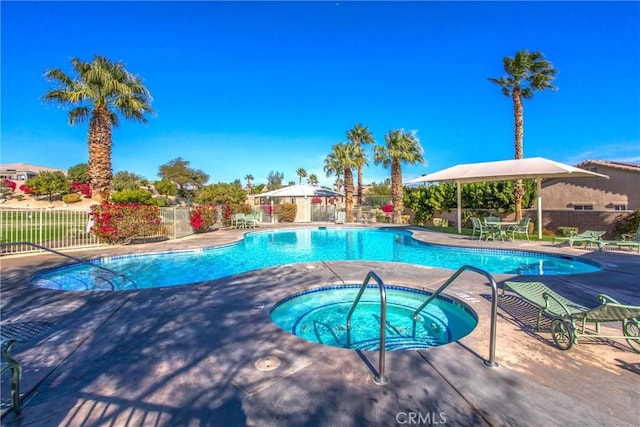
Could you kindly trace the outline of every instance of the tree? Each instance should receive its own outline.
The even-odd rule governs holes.
[[[251,194],[252,186],[252,181],[254,180],[254,176],[250,174],[246,174],[244,178],[245,179],[247,183],[246,185],[248,194]]]
[[[361,165],[357,167],[357,204],[362,206],[363,186],[363,167],[368,164],[367,156],[363,146],[366,144],[373,144],[374,142],[373,136],[367,127],[364,127],[360,124],[356,124],[352,130],[347,131],[346,135],[350,142],[356,145],[358,154],[362,158]]]
[[[67,173],[67,177],[73,182],[82,183],[89,183],[88,172],[88,164],[84,163],[80,163],[68,169]]]
[[[358,153],[358,148],[355,144],[340,142],[332,147],[333,152],[329,154],[332,160],[328,162],[337,161],[342,166],[337,168],[342,170],[344,176],[345,202],[346,222],[353,222],[353,194],[354,190],[353,175],[352,169],[356,168],[361,165],[362,159]],[[327,159],[325,159],[325,164],[327,164]],[[329,171],[326,176],[330,176]]]
[[[190,197],[194,195],[196,191],[204,186],[210,177],[201,170],[192,168],[189,167],[190,162],[178,157],[159,167],[159,176],[164,180],[169,180],[178,186],[178,195],[182,197]]]
[[[75,57],[70,60],[75,74],[70,76],[60,69],[56,68],[45,71],[45,77],[57,86],[44,95],[44,101],[72,107],[68,114],[69,124],[74,125],[89,119],[88,145],[89,151],[88,176],[92,191],[92,199],[101,202],[109,199],[112,179],[111,153],[112,149],[112,129],[119,125],[119,114],[126,119],[148,122],[144,114],[153,112],[151,105],[151,97],[141,78],[132,74],[126,70],[123,63],[111,61],[104,57],[96,55],[91,62],[84,62]]]
[[[343,180],[340,178],[343,173],[343,166],[341,162],[337,159],[334,152],[327,155],[324,161],[324,170],[327,177],[334,175],[336,175],[336,179],[334,185],[335,190],[339,192],[342,191],[343,184]]]
[[[272,191],[278,189],[282,187],[282,183],[284,179],[284,173],[271,171],[268,175],[267,178],[267,185],[270,191]]]
[[[307,177],[307,171],[303,168],[299,168],[296,172],[296,173],[299,178],[299,184],[302,184],[302,179]]]
[[[310,185],[317,186],[319,182],[318,176],[315,174],[310,174],[307,180],[307,181]]]
[[[67,193],[70,189],[70,182],[62,171],[53,171],[51,172],[41,172],[34,177],[28,179],[25,183],[25,185],[38,195],[48,195],[48,199],[51,203],[53,194],[58,194]]]
[[[237,180],[232,183],[219,183],[206,186],[198,191],[196,195],[195,202],[199,204],[222,204],[226,203],[239,204],[244,203],[246,199],[246,191],[243,189],[240,181]]]
[[[154,188],[161,194],[165,196],[176,196],[178,191],[177,186],[171,181],[162,179],[164,180],[154,182]]]
[[[374,146],[374,160],[375,164],[381,164],[386,168],[391,168],[392,203],[394,207],[394,223],[401,223],[401,216],[404,209],[403,206],[402,163],[414,164],[419,163],[423,164],[424,160],[422,155],[423,149],[416,135],[412,132],[406,132],[400,128],[396,130],[390,130],[385,136],[386,146]]]
[[[121,171],[116,173],[113,177],[113,189],[117,192],[122,191],[126,189],[131,190],[138,190],[145,180],[144,178],[134,173],[126,171]]]
[[[541,52],[529,52],[525,50],[517,51],[513,58],[507,56],[503,58],[503,67],[508,75],[497,78],[488,78],[491,82],[500,86],[504,95],[513,99],[515,128],[514,137],[515,159],[523,159],[523,148],[524,128],[523,99],[531,99],[535,91],[542,91],[546,89],[556,90],[552,83],[557,72]],[[515,190],[515,207],[516,221],[520,221],[522,217],[522,200],[524,193],[522,180],[517,180]]]

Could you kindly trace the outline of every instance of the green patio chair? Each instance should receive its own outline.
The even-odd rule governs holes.
[[[579,234],[571,233],[572,235],[568,237],[564,237],[554,236],[552,243],[552,247],[557,240],[558,242],[566,241],[572,248],[574,243],[579,242],[585,242],[585,247],[588,245],[596,244],[597,241],[602,239],[606,231],[600,231],[586,230]]]
[[[623,305],[604,293],[597,296],[600,305],[594,308],[589,308],[576,303],[555,292],[542,283],[538,282],[517,282],[505,281],[503,288],[503,295],[507,289],[512,291],[531,304],[539,308],[537,326],[539,331],[542,314],[552,317],[551,332],[555,344],[562,350],[567,350],[578,343],[578,337],[594,337],[614,339],[625,339],[633,350],[640,353],[640,306]],[[600,332],[600,323],[621,321],[622,325],[622,335],[605,335]],[[587,323],[593,323],[595,328],[587,329]]]
[[[476,231],[479,233],[479,240],[482,240],[482,235],[488,236],[491,234],[480,220],[479,218],[473,217],[472,216],[471,220],[473,228],[472,235],[474,238]]]
[[[235,228],[244,228],[245,226],[245,214],[243,213],[236,213],[231,216],[231,226]]]
[[[523,218],[518,225],[512,226],[506,231],[511,232],[511,240],[515,240],[515,234],[525,235],[527,239],[527,241],[529,241],[529,237],[528,233],[529,229],[529,224],[531,220],[531,219],[527,217],[528,218]]]

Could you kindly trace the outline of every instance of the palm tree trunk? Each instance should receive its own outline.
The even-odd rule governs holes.
[[[363,178],[363,174],[362,167],[358,167],[357,174],[357,204],[358,206],[362,206],[362,202],[363,182],[362,184]]]
[[[353,175],[351,169],[345,167],[344,176],[345,200],[346,222],[351,223],[353,222]]]
[[[112,180],[111,152],[112,150],[111,127],[111,122],[109,112],[105,107],[97,107],[94,111],[90,121],[88,142],[89,148],[88,174],[92,193],[92,199],[100,203],[109,200]]]
[[[392,203],[394,207],[394,215],[393,220],[395,224],[401,224],[402,220],[401,218],[403,210],[403,191],[402,186],[401,165],[399,160],[393,159],[391,166],[391,175]]]
[[[524,133],[523,114],[523,104],[520,88],[514,88],[512,94],[514,105],[514,110],[515,132],[514,138],[515,154],[515,159],[523,159],[523,137]],[[524,194],[522,179],[517,179],[514,191],[515,211],[515,221],[519,222],[522,218],[522,201]]]

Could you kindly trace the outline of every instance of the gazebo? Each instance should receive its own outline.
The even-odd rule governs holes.
[[[296,204],[298,208],[295,220],[294,222],[312,222],[312,217],[311,212],[313,203],[319,199],[326,207],[330,198],[339,198],[341,206],[343,202],[344,194],[328,189],[316,186],[305,184],[297,184],[258,194],[253,194],[249,196],[255,200],[265,198],[271,205],[282,202]]]

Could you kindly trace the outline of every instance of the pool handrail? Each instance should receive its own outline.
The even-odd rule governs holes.
[[[32,242],[22,241],[24,242],[19,242],[1,243],[0,246],[27,245],[70,259],[83,264],[103,270],[108,272],[116,277],[121,277],[125,281],[130,281],[137,289],[137,283],[126,275],[122,273],[116,271],[90,262],[64,253],[55,250]],[[115,290],[113,283],[108,279],[104,277],[99,277],[107,282],[111,286],[112,290]]]
[[[484,364],[489,367],[497,367],[498,365],[495,361],[496,331],[497,317],[497,285],[492,275],[484,270],[468,265],[463,265],[437,290],[422,304],[413,312],[414,332],[419,313],[424,308],[433,300],[461,274],[465,271],[469,270],[482,275],[489,279],[492,290],[492,305],[491,314],[490,339],[489,360],[485,360]]]
[[[378,373],[374,377],[374,382],[379,385],[384,385],[388,383],[388,379],[385,375],[385,363],[386,315],[386,291],[384,283],[380,277],[373,271],[370,271],[363,282],[357,295],[347,315],[347,347],[350,347],[351,327],[351,317],[359,301],[371,278],[372,278],[377,282],[380,292],[380,339],[379,360]]]

